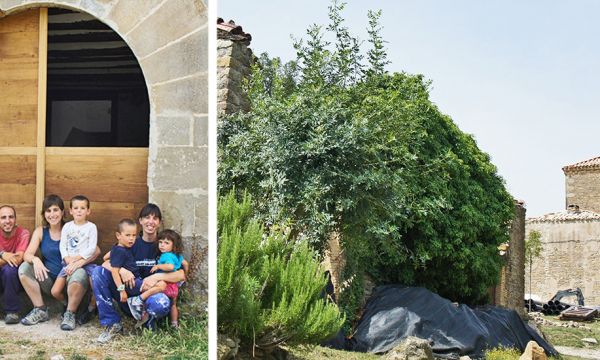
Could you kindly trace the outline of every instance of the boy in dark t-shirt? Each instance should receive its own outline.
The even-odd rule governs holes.
[[[116,288],[120,295],[120,301],[126,303],[128,296],[132,296],[139,295],[141,291],[142,280],[140,276],[140,272],[132,253],[131,249],[134,244],[136,237],[137,227],[134,221],[130,219],[124,219],[119,222],[116,234],[118,243],[111,248],[110,262],[111,268],[111,272]],[[135,277],[135,286],[127,289],[119,273],[120,268],[124,268],[133,273]]]

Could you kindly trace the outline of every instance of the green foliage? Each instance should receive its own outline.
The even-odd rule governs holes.
[[[491,349],[485,352],[485,360],[518,360],[521,355],[521,353],[519,350],[511,348],[504,348],[498,347],[500,348]]]
[[[259,347],[268,348],[284,343],[295,344],[318,342],[334,334],[344,321],[335,305],[327,302],[320,295],[325,286],[326,282],[315,253],[306,242],[291,241],[281,228],[273,225],[268,232],[253,218],[250,197],[245,195],[239,203],[232,190],[227,196],[221,197],[218,206],[218,216],[219,232],[217,276],[218,282],[218,323],[221,331],[239,336],[245,344],[254,344]]]
[[[531,230],[528,235],[528,237],[525,243],[525,255],[526,261],[531,262],[535,258],[539,257],[543,249],[541,241],[541,233],[536,230]]]
[[[260,217],[267,224],[275,224],[290,218],[291,236],[307,240],[320,251],[333,231],[339,233],[348,258],[347,280],[366,271],[379,283],[401,282],[405,284],[425,286],[452,300],[473,303],[485,301],[487,288],[497,283],[501,263],[496,246],[508,240],[508,224],[513,216],[513,202],[489,157],[479,149],[471,136],[460,131],[450,118],[439,111],[429,98],[429,83],[422,76],[403,73],[385,74],[386,54],[379,33],[378,12],[369,13],[369,42],[373,48],[367,52],[368,64],[364,64],[360,43],[344,25],[341,13],[343,6],[334,1],[330,9],[331,24],[323,30],[318,26],[309,27],[306,40],[296,40],[297,59],[286,67],[276,59],[261,56],[248,87],[252,112],[221,119],[219,126],[219,190],[222,195],[234,188],[245,189],[251,194]],[[355,302],[361,295],[358,288],[348,298]],[[335,40],[331,43],[326,41],[327,36]]]

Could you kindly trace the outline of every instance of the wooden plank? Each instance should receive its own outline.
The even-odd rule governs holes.
[[[95,156],[77,155],[51,155],[49,147],[46,158],[46,181],[45,185],[48,193],[65,194],[66,199],[80,193],[96,201],[109,202],[143,202],[148,198],[147,175],[147,157],[135,156],[130,158],[124,154],[120,156],[95,154]]]
[[[36,155],[38,150],[34,147],[0,147],[0,155],[32,155]]]
[[[37,32],[39,24],[38,17],[38,13],[36,9],[25,11],[7,16],[1,19],[0,20],[0,33],[30,32]]]
[[[0,184],[36,184],[36,157],[29,155],[2,155],[0,158],[0,177]],[[0,193],[6,192],[6,189],[0,188],[1,189]]]
[[[38,34],[39,24],[39,9],[33,9],[0,19],[0,71],[0,122],[0,147],[21,146],[36,146],[38,82],[37,78],[39,38]]]
[[[116,147],[111,148],[99,147],[49,147],[46,151],[47,155],[52,156],[83,156],[88,157],[92,156],[103,157],[112,157],[123,158],[138,157],[148,159],[148,148]]]
[[[1,185],[2,191],[0,194],[0,203],[5,204],[28,204],[34,207],[35,195],[35,184],[2,183]]]
[[[41,8],[39,22],[39,53],[38,80],[38,106],[37,129],[37,148],[36,171],[36,186],[35,209],[35,214],[40,214],[42,210],[42,204],[45,194],[45,160],[46,138],[46,109],[47,87],[46,78],[47,80],[47,58],[48,36],[48,8]],[[41,216],[36,216],[35,226],[38,226],[42,224]]]

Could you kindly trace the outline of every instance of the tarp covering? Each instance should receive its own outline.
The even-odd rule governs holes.
[[[430,341],[434,353],[437,357],[454,358],[465,355],[475,358],[482,357],[486,349],[501,347],[519,348],[522,352],[530,340],[536,341],[545,351],[547,355],[555,357],[558,353],[537,332],[524,322],[514,310],[488,306],[482,308],[472,309],[465,305],[457,305],[424,288],[395,285],[387,285],[376,288],[368,302],[352,338],[346,340],[344,349],[363,352],[382,353],[390,350],[408,336],[413,336]],[[331,341],[330,346],[340,348],[341,342]]]

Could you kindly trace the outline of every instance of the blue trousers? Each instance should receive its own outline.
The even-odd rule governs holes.
[[[20,309],[20,299],[18,295],[22,288],[18,274],[18,267],[14,267],[8,264],[4,264],[0,269],[0,290],[3,294],[3,308],[5,313],[17,313]]]
[[[120,295],[113,280],[111,272],[102,266],[98,266],[93,272],[92,279],[92,286],[96,299],[100,324],[103,326],[110,326],[121,321],[119,313],[115,307],[112,300],[115,299],[123,312],[129,316],[131,315],[128,305],[120,302]],[[149,315],[157,320],[168,315],[170,310],[170,300],[165,294],[160,293],[150,296],[145,302],[145,308]],[[140,294],[141,279],[136,279],[136,285],[133,289],[127,288],[128,296],[135,296]],[[154,326],[153,322],[148,326]]]

